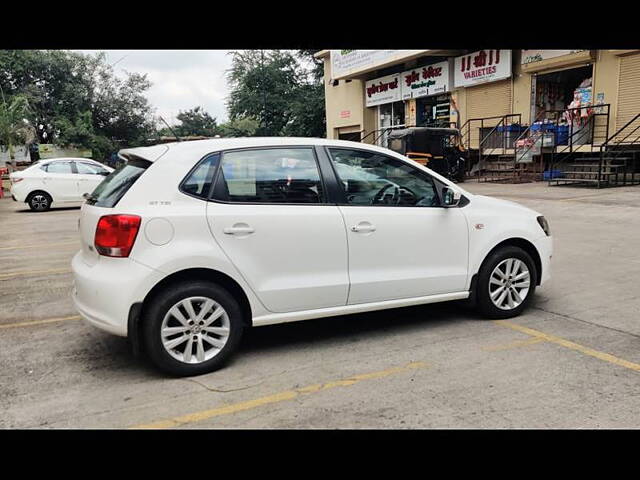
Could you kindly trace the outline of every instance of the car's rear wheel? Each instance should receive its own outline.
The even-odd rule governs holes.
[[[506,246],[490,254],[483,264],[479,272],[476,288],[476,298],[477,306],[481,313],[490,318],[509,318],[519,315],[529,303],[534,293],[537,282],[537,273],[534,262],[527,252],[517,246]]]
[[[45,192],[35,192],[29,196],[27,203],[32,211],[46,211],[51,208],[52,200],[51,196]]]
[[[199,375],[213,371],[221,367],[238,346],[241,338],[244,326],[240,305],[226,290],[216,284],[204,281],[193,281],[171,286],[149,300],[143,314],[143,334],[149,356],[155,365],[164,371],[174,375],[183,376]]]

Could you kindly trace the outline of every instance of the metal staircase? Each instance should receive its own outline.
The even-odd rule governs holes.
[[[549,179],[549,185],[565,185],[588,186],[597,188],[640,184],[640,131],[640,112],[598,146],[597,154],[576,155],[576,151],[552,158],[549,170],[558,172],[558,176]]]
[[[509,114],[505,115],[469,119],[460,127],[462,144],[469,153],[470,161],[466,179],[475,179],[479,182],[509,182],[515,180],[515,172],[513,162],[515,153],[513,140],[512,127],[521,125],[521,114]]]

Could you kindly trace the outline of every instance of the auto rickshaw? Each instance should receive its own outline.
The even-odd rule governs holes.
[[[388,135],[388,148],[396,152],[406,156],[428,167],[436,172],[453,181],[458,182],[464,182],[467,154],[460,141],[460,132],[456,128],[410,127],[391,131]]]

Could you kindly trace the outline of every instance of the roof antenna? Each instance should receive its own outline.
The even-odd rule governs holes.
[[[176,138],[178,142],[180,142],[182,141],[174,131],[164,119],[162,116],[159,116],[160,120],[161,119],[171,132]]]

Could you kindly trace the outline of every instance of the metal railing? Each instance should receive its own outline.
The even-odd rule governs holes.
[[[474,124],[478,129],[478,147],[481,143],[483,144],[489,136],[491,134],[496,131],[494,127],[498,127],[501,122],[503,126],[510,125],[521,124],[521,114],[517,113],[518,114],[511,114],[474,118],[469,119],[460,127],[461,139],[461,144],[468,150],[475,148],[473,134],[477,130],[474,130]],[[491,128],[489,134],[483,135],[484,128]],[[517,121],[508,121],[512,118],[517,118]]]
[[[628,150],[623,149],[615,150],[609,150],[610,145],[613,140],[640,118],[640,112],[630,120],[613,134],[609,137],[600,145],[598,177],[597,185],[599,189],[602,182],[602,172],[605,154],[606,152],[609,165],[623,154],[628,154]],[[640,128],[640,121],[638,124],[621,139],[615,141],[617,147],[621,146],[628,147],[632,147],[640,145],[640,133],[631,140],[627,141],[631,135],[635,134]],[[626,185],[628,169],[625,161],[624,177],[623,184]],[[635,177],[635,167],[632,170],[632,184],[634,183]],[[618,182],[617,173],[616,171],[616,183]]]
[[[525,139],[534,137],[534,141],[529,143],[527,147],[521,152],[516,153],[515,163],[517,164],[540,142],[540,148],[551,147],[551,164],[558,163],[553,160],[557,154],[568,153],[567,158],[575,153],[574,145],[589,145],[592,152],[596,144],[594,140],[599,139],[607,140],[609,130],[610,110],[610,104],[595,105],[596,106],[565,109],[543,110],[537,115],[535,120],[517,141],[521,141]],[[569,122],[566,144],[559,142],[559,129],[565,121],[563,117],[566,112],[580,111],[586,108],[594,110],[589,116],[586,124],[575,130],[573,122]],[[540,129],[532,136],[533,126],[540,124]],[[539,124],[540,118],[545,118],[547,123]],[[597,133],[598,129],[604,129],[604,135]],[[549,140],[549,144],[545,145],[545,140]],[[549,122],[549,116],[553,117]],[[559,151],[557,148],[562,145]],[[553,128],[545,131],[549,127]]]

